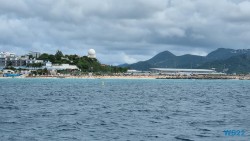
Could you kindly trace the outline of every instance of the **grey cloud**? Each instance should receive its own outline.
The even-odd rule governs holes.
[[[145,60],[151,57],[161,51],[168,50],[180,55],[185,53],[200,54],[204,55],[209,52],[219,47],[238,48],[249,48],[250,26],[249,27],[250,11],[250,2],[247,0],[212,0],[208,1],[192,0],[105,0],[93,0],[89,1],[83,0],[44,0],[40,1],[28,0],[16,0],[14,3],[6,0],[0,0],[0,51],[16,51],[21,54],[31,50],[52,53],[59,49],[68,54],[73,54],[86,55],[88,49],[92,48],[96,49],[98,57],[102,63],[115,64]]]

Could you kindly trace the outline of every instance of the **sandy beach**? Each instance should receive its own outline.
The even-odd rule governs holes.
[[[31,78],[48,79],[59,79],[57,78],[66,79],[227,79],[244,80],[250,80],[250,76],[248,75],[243,76],[239,75],[223,75],[219,76],[215,75],[203,75],[185,76],[179,76],[161,75],[146,75],[148,76],[142,75],[131,75],[125,76],[127,75],[117,76],[110,76],[112,75],[106,76],[90,76],[86,75],[78,76],[70,76],[68,75],[64,76],[62,75],[58,76],[54,76],[48,75],[50,76],[45,75],[47,76],[28,76],[14,77],[17,78]],[[7,77],[1,77],[0,78],[2,79],[6,79]],[[11,78],[12,77],[8,77],[9,78]]]

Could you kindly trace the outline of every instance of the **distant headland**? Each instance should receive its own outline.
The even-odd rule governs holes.
[[[141,61],[133,64],[124,64],[119,66],[128,67],[137,70],[141,70],[146,71],[151,69],[149,68],[173,68],[194,69],[213,69],[217,71],[218,72],[220,72],[228,74],[249,74],[250,72],[250,49],[238,49],[238,50],[222,48],[219,48],[214,51],[213,51],[206,56],[202,56],[186,54],[187,55],[177,56],[172,53],[168,51],[161,52],[150,59],[145,61]]]
[[[161,52],[147,61],[142,61],[132,64],[127,64],[116,66],[108,65],[100,63],[96,58],[96,52],[93,48],[86,51],[86,56],[71,55],[63,54],[63,52],[58,50],[55,54],[51,54],[36,52],[30,52],[27,54],[20,56],[15,55],[15,53],[4,52],[0,52],[0,67],[1,69],[0,76],[5,77],[12,77],[45,78],[49,78],[53,77],[60,78],[142,78],[165,79],[245,79],[250,79],[248,75],[250,72],[250,49],[235,50],[231,49],[220,48],[204,56],[193,55],[187,54],[188,55],[177,56],[168,51]]]

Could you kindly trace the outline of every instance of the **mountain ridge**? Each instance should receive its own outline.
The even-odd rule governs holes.
[[[219,68],[221,68],[221,66],[219,67],[217,62],[219,61],[223,62],[224,61],[230,64],[227,59],[236,59],[241,60],[238,58],[234,56],[240,56],[244,55],[246,56],[250,56],[250,49],[236,49],[238,50],[232,49],[223,48],[219,48],[204,56],[186,54],[178,56],[175,55],[169,51],[165,51],[161,52],[149,59],[145,61],[140,61],[136,63],[126,65],[124,66],[133,69],[145,71],[150,70],[150,68],[199,68],[203,67],[208,68],[208,65],[204,65],[207,63],[213,64]],[[231,69],[227,72],[232,72],[232,66]],[[247,72],[245,70],[241,72]],[[220,70],[221,72],[221,69],[217,69]],[[233,64],[230,65],[233,66]],[[244,69],[244,67],[241,68]]]

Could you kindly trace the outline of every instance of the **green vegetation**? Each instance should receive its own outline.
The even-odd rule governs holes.
[[[198,68],[214,68],[219,72],[224,72],[230,74],[236,73],[237,74],[249,74],[250,72],[250,56],[246,54],[242,54],[244,55],[234,56],[224,60],[218,60],[210,62],[205,63]]]
[[[45,53],[43,54],[38,58],[40,60],[53,62],[51,63],[56,64],[66,64],[75,65],[83,72],[95,72],[96,74],[111,73],[122,73],[127,71],[127,68],[113,66],[107,65],[102,65],[98,60],[94,58],[90,58],[86,56],[83,56],[81,57],[77,55],[63,55],[63,53],[62,52],[58,50],[55,55],[53,55]],[[64,71],[63,71],[64,73],[66,72]]]
[[[38,68],[42,67],[43,64],[41,63],[33,63],[31,64],[27,64],[27,67]]]
[[[7,69],[15,71],[17,69],[12,66],[8,66],[3,69]]]

